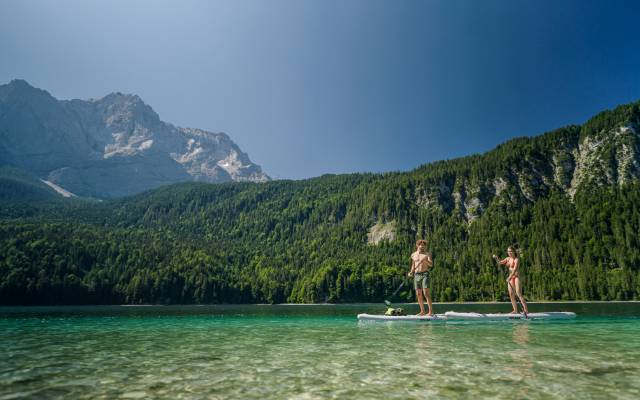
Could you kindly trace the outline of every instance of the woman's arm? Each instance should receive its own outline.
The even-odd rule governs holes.
[[[501,261],[497,255],[493,255],[493,259],[498,263],[502,265],[506,265],[508,262],[508,257],[502,260]]]

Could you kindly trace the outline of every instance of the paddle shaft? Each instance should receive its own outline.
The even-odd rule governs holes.
[[[404,286],[405,282],[404,280],[403,280],[396,290],[393,293],[391,297],[394,297],[400,289]]]
[[[393,298],[397,293],[404,285],[405,284],[405,280],[403,280],[396,290],[395,290],[390,298]],[[390,306],[391,304],[392,303],[388,300],[386,300],[384,301],[385,305]]]

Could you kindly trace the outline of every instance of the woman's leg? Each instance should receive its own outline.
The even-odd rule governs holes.
[[[522,295],[521,287],[520,286],[520,282],[518,277],[516,277],[515,280],[515,287],[517,295],[519,298],[521,302],[525,313],[528,314],[528,308],[523,296]]]
[[[516,313],[518,312],[515,295],[514,290],[508,279],[507,282],[509,295],[513,309],[512,313]]]

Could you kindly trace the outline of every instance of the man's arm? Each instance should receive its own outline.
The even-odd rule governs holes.
[[[412,276],[414,272],[415,266],[415,262],[412,257],[411,260],[411,265],[409,273],[408,272],[407,276]]]
[[[432,268],[433,264],[432,254],[431,253],[427,253],[427,261],[426,259],[427,268],[430,269]]]

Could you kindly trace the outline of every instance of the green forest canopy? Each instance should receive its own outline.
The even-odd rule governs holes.
[[[1,189],[13,193],[0,199],[0,304],[247,303],[380,301],[390,295],[405,277],[416,238],[426,238],[435,261],[431,288],[435,301],[498,301],[506,298],[505,271],[491,262],[491,253],[503,254],[507,245],[516,244],[521,250],[525,296],[531,300],[628,300],[640,297],[639,239],[640,225],[640,193],[637,179],[610,185],[586,183],[571,197],[554,163],[572,162],[570,152],[558,152],[558,148],[573,148],[590,136],[603,134],[624,124],[639,124],[639,102],[597,115],[583,126],[569,126],[538,137],[514,139],[485,154],[434,163],[404,173],[329,175],[307,180],[220,184],[186,183],[163,187],[131,197],[103,202],[79,199],[51,200],[44,187],[22,176]],[[377,223],[393,226],[394,238],[374,244],[368,241],[369,229]],[[394,300],[411,300],[414,294],[407,289]],[[617,168],[612,155],[611,168]]]

